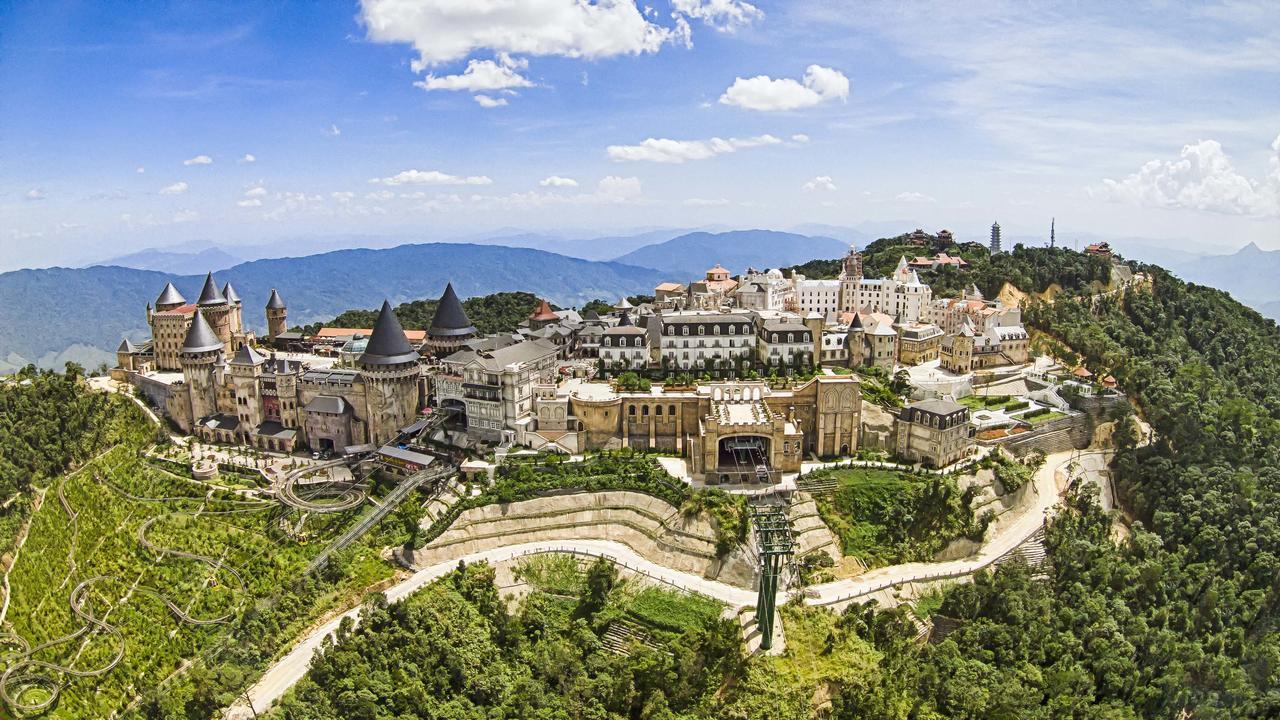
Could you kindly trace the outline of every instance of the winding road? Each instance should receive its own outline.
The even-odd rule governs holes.
[[[855,578],[810,587],[805,602],[820,606],[840,606],[892,585],[968,575],[987,567],[1022,544],[1042,527],[1047,514],[1059,501],[1070,479],[1072,459],[1079,459],[1079,472],[1095,478],[1106,468],[1110,451],[1074,451],[1051,454],[1036,475],[1026,503],[1014,516],[997,526],[975,554],[961,560],[933,563],[911,563],[876,569]],[[397,602],[456,569],[460,561],[468,564],[485,561],[493,565],[537,553],[570,553],[610,559],[627,570],[682,590],[701,594],[733,607],[751,607],[757,598],[754,591],[672,569],[650,561],[622,543],[606,540],[555,540],[515,544],[462,556],[425,567],[384,592],[389,602]],[[266,671],[257,683],[223,715],[228,720],[244,720],[266,710],[307,673],[311,659],[325,638],[333,635],[344,618],[359,622],[360,608],[352,608],[314,629]]]

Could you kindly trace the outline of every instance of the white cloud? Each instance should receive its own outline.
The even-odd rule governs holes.
[[[180,223],[193,222],[199,219],[200,216],[198,212],[187,209],[183,209],[174,213],[171,220],[174,223]]]
[[[917,192],[903,192],[895,196],[894,200],[899,202],[912,203],[931,203],[936,202],[935,198],[925,194]]]
[[[841,71],[814,64],[808,67],[802,82],[789,78],[775,79],[765,75],[748,78],[738,77],[719,99],[719,103],[762,111],[778,111],[799,109],[835,99],[847,100],[849,93],[849,81]]]
[[[716,137],[709,140],[676,140],[661,138],[648,138],[638,145],[612,145],[607,148],[608,157],[616,161],[641,161],[677,164],[692,160],[701,160],[747,148],[780,144],[782,140],[771,135],[766,134],[748,138],[732,138],[724,139]]]
[[[494,98],[487,95],[479,94],[472,97],[482,108],[490,109],[508,105],[508,100],[504,98]]]
[[[699,19],[718,30],[730,32],[764,17],[764,13],[753,5],[742,0],[672,0],[672,7],[676,12]]]
[[[465,57],[477,50],[540,56],[554,55],[578,58],[598,58],[655,52],[677,36],[677,30],[648,22],[631,0],[604,0],[592,3],[574,0],[362,0],[360,18],[371,41],[412,44],[419,56],[411,65],[414,72]]]
[[[241,164],[247,164],[256,162],[256,158],[253,154],[245,153],[237,162]]]
[[[1187,208],[1227,214],[1266,217],[1280,214],[1280,135],[1272,144],[1271,171],[1263,181],[1252,180],[1237,171],[1216,140],[1204,140],[1184,146],[1177,160],[1151,160],[1134,173],[1121,180],[1104,179],[1100,185],[1088,189],[1090,195],[1112,201],[1138,205],[1168,208]]]
[[[369,179],[370,183],[396,186],[397,185],[423,184],[432,185],[487,185],[492,184],[492,180],[486,176],[458,176],[442,173],[438,171],[419,171],[415,169],[410,169],[389,177]]]
[[[32,188],[25,193],[25,199],[29,201],[34,201],[46,199],[47,194],[43,189],[37,188]]]
[[[683,201],[682,204],[687,207],[713,207],[726,206],[731,204],[730,200],[723,198],[714,199],[698,198],[690,198]]]
[[[355,193],[350,191],[336,191],[331,193],[331,197],[336,201],[340,203],[348,203],[355,198]]]
[[[366,194],[364,199],[385,201],[393,199],[396,197],[396,193],[390,190],[382,189],[384,190],[373,191]]]
[[[642,184],[638,177],[630,177],[608,176],[599,181],[597,185],[597,195],[601,200],[617,202],[626,202],[638,200],[643,194]]]
[[[818,176],[807,182],[802,185],[803,191],[811,192],[820,190],[829,191],[834,191],[838,189],[830,176]]]
[[[255,197],[251,198],[248,198],[237,201],[237,206],[242,207],[258,207],[262,205],[262,199]]]
[[[268,193],[266,188],[260,184],[256,184],[247,189],[244,194],[247,197],[265,197]]]
[[[139,165],[136,169],[136,173],[139,174],[144,174],[145,172],[145,167]]]
[[[579,183],[575,180],[571,178],[552,175],[538,182],[541,187],[578,187]]]
[[[425,90],[480,91],[490,91],[517,88],[533,87],[534,83],[516,72],[517,65],[514,60],[504,56],[501,62],[490,60],[471,60],[462,74],[439,76],[429,74],[422,80],[413,84]]]
[[[341,135],[341,131],[339,127],[335,124],[331,124],[330,128],[324,131],[325,134],[331,137],[336,137]]]
[[[210,156],[202,154],[183,161],[183,166],[206,165],[213,164],[213,160]]]
[[[165,187],[158,192],[162,195],[179,195],[185,193],[189,188],[188,183],[181,181]]]
[[[806,134],[799,133],[801,134],[793,134],[790,139],[794,142],[803,144],[810,142],[810,137]]]

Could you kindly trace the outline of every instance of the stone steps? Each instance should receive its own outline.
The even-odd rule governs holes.
[[[661,647],[643,627],[637,623],[624,619],[618,619],[611,622],[601,640],[606,649],[614,654],[629,656],[638,644],[657,650],[662,651]]]

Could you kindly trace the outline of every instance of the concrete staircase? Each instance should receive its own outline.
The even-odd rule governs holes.
[[[449,509],[461,499],[465,493],[465,486],[455,477],[441,484],[440,489],[424,504],[424,513],[420,525],[424,530],[429,528],[437,519],[447,513]]]
[[[625,618],[612,621],[600,640],[609,652],[619,655],[629,656],[637,646],[645,646],[662,652],[661,647],[641,625]]]

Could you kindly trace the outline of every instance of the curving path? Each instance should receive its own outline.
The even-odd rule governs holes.
[[[1047,512],[1058,503],[1070,477],[1073,457],[1080,457],[1080,471],[1092,476],[1105,468],[1110,451],[1052,453],[1033,479],[1034,486],[1029,503],[1015,518],[994,529],[977,553],[966,559],[937,563],[910,563],[873,570],[859,577],[811,587],[804,602],[811,605],[833,606],[847,603],[892,585],[966,575],[987,567],[1023,543],[1042,528]],[[757,597],[755,592],[665,567],[643,557],[624,544],[606,540],[571,540],[522,543],[469,554],[424,568],[384,592],[388,600],[395,603],[454,570],[460,562],[472,563],[484,561],[494,564],[532,554],[558,552],[608,558],[624,568],[676,588],[706,596],[733,607],[752,607]],[[314,629],[277,662],[223,716],[229,720],[244,720],[266,710],[306,674],[311,658],[326,637],[333,636],[344,617],[359,622],[360,608],[353,608]]]

